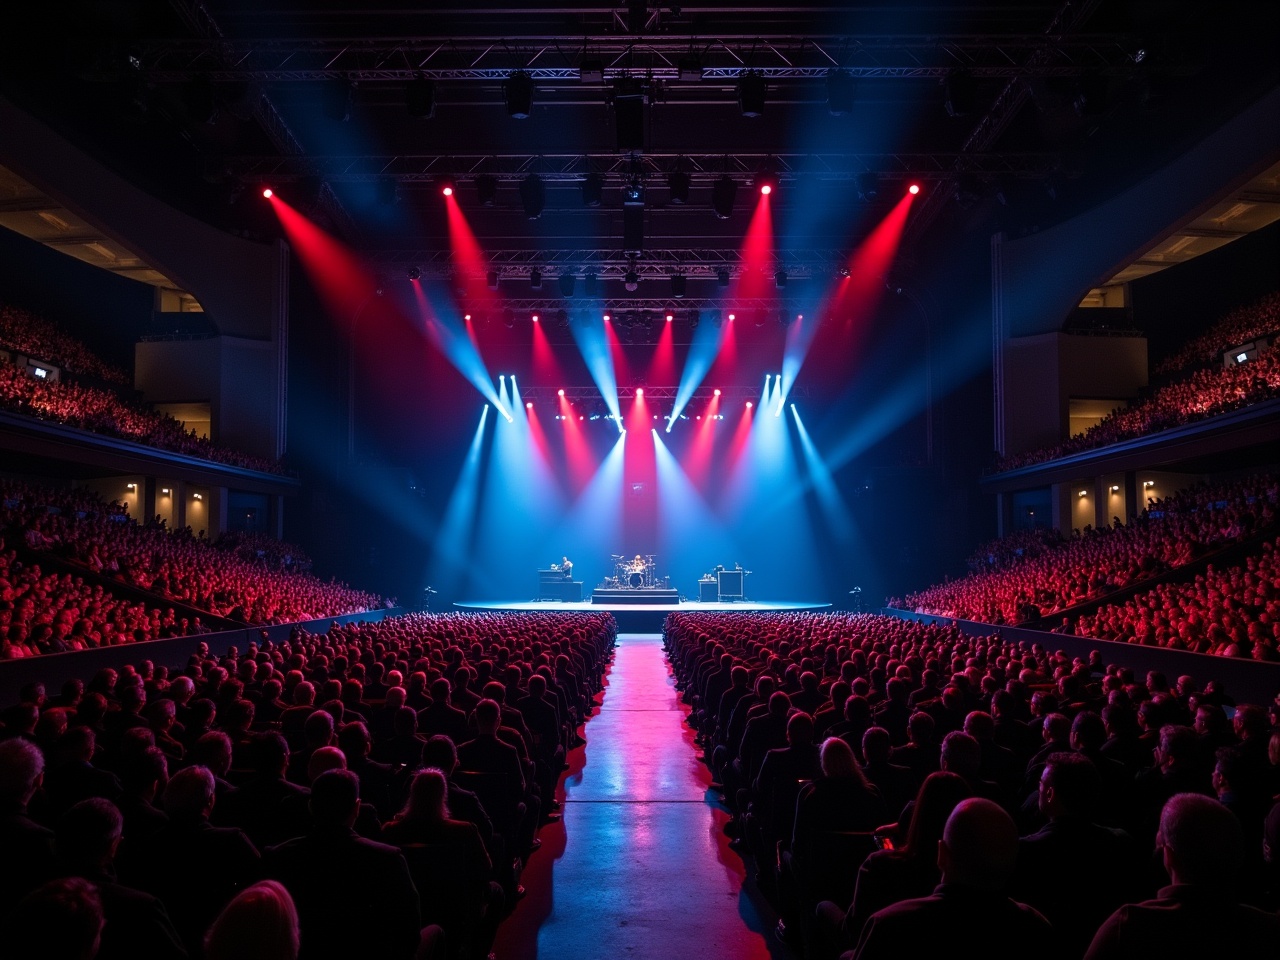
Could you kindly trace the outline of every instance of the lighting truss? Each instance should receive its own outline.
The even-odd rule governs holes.
[[[522,384],[519,395],[527,402],[556,402],[560,399],[559,388],[564,390],[563,398],[570,402],[594,402],[602,399],[600,392],[594,387],[539,387],[527,388]],[[760,399],[762,387],[759,383],[752,385],[699,386],[689,397],[689,402],[710,401],[719,390],[721,403]],[[645,400],[661,402],[676,400],[679,390],[679,385],[660,386],[643,383],[636,384],[618,389],[618,398],[623,401],[635,399],[636,389],[642,389]],[[788,403],[792,398],[807,399],[810,395],[809,388],[797,385],[788,392]]]
[[[824,180],[852,180],[869,170],[890,178],[934,180],[950,177],[961,160],[974,174],[1004,174],[1032,178],[1047,176],[1061,160],[1059,154],[1048,152],[968,151],[815,154],[746,152],[703,154],[660,152],[634,156],[611,154],[504,154],[429,153],[388,155],[232,156],[227,161],[247,182],[280,182],[318,176],[329,182],[377,182],[393,179],[403,183],[432,183],[445,174],[462,181],[482,175],[513,184],[534,171],[546,182],[581,184],[589,172],[601,176],[608,186],[619,187],[636,177],[664,179],[678,168],[694,182],[706,185],[727,174],[748,184],[766,162],[772,162],[778,178],[786,183],[806,176]]]
[[[1124,34],[1062,34],[843,35],[777,36],[747,35],[638,37],[602,34],[570,39],[560,36],[363,37],[143,39],[133,45],[149,81],[179,82],[200,74],[214,81],[306,82],[337,78],[357,82],[403,82],[419,77],[445,81],[498,83],[519,68],[540,84],[584,86],[583,62],[600,65],[590,71],[590,85],[603,86],[620,77],[642,76],[664,84],[734,81],[749,70],[773,81],[821,79],[836,68],[860,79],[942,79],[959,66],[977,77],[1012,78],[1070,76],[1121,71],[1132,66],[1133,40]]]

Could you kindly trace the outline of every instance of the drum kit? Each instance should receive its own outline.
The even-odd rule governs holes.
[[[610,587],[640,589],[657,587],[661,585],[656,575],[656,564],[655,555],[638,555],[632,559],[621,555],[611,555],[613,575],[605,580],[605,585]]]

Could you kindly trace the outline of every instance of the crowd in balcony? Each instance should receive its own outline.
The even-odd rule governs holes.
[[[283,473],[281,463],[218,444],[185,428],[180,421],[125,395],[130,384],[127,375],[95,358],[86,346],[35,315],[9,307],[0,307],[0,345],[18,351],[23,350],[64,367],[67,372],[84,374],[113,385],[115,389],[72,379],[41,379],[12,363],[0,363],[0,408],[180,454],[262,472]]]
[[[13,549],[20,548],[36,562],[21,566],[29,580],[41,557],[70,564],[84,573],[46,574],[40,579],[48,604],[61,610],[60,617],[82,622],[70,646],[33,642],[30,629],[20,643],[10,639],[3,656],[25,656],[199,632],[200,618],[176,616],[168,604],[177,604],[240,623],[258,625],[303,621],[388,607],[388,599],[301,571],[310,562],[297,548],[256,536],[230,538],[230,549],[221,549],[187,528],[170,532],[164,523],[137,523],[120,503],[109,503],[86,489],[62,489],[15,481],[0,481],[0,529]],[[147,591],[154,599],[144,605],[111,597],[112,581]],[[30,591],[10,585],[12,605]],[[252,545],[254,556],[248,560],[239,554]],[[87,587],[81,582],[91,577],[96,585]]]
[[[1212,565],[1189,581],[1164,583],[1117,604],[1105,604],[1093,613],[1077,618],[1071,632],[1084,636],[1210,654],[1270,661],[1280,660],[1280,569],[1275,556],[1280,539],[1261,543],[1259,550],[1236,563],[1221,567]]]
[[[214,655],[204,646],[184,664],[146,662],[69,681],[56,694],[33,682],[0,715],[0,936],[14,956],[235,960],[352,960],[484,960],[500,923],[523,895],[522,868],[540,847],[539,827],[558,818],[555,791],[569,749],[583,742],[579,729],[592,713],[617,632],[611,616],[538,614],[413,616],[372,624],[335,625],[324,635],[295,630],[288,641]]]
[[[1001,624],[1030,622],[1170,572],[1212,551],[1242,541],[1275,525],[1280,504],[1280,481],[1272,474],[1195,486],[1167,498],[1149,500],[1148,508],[1128,525],[1117,520],[1110,527],[1087,528],[1065,540],[1050,534],[1020,532],[985,548],[971,562],[971,574],[961,579],[942,583],[888,602],[917,612]]]
[[[1166,373],[1187,369],[1189,363],[1199,363],[1182,378],[1153,389],[1148,396],[1115,411],[1084,432],[1048,446],[1000,458],[996,469],[1002,472],[1058,459],[1123,441],[1144,437],[1280,396],[1280,350],[1270,349],[1243,363],[1224,367],[1221,351],[1266,332],[1280,330],[1280,292],[1242,310],[1232,313],[1205,335],[1197,339],[1156,369]]]

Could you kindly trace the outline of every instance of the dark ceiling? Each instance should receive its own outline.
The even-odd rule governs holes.
[[[1043,227],[1117,191],[1174,155],[1276,82],[1276,4],[1084,0],[1022,3],[738,4],[593,3],[529,4],[285,3],[280,0],[84,0],[71,4],[10,4],[1,27],[0,89],[151,191],[213,223],[251,234],[269,234],[275,223],[257,193],[267,183],[390,269],[450,270],[448,238],[437,190],[450,177],[483,249],[502,274],[527,276],[529,268],[617,276],[631,264],[622,244],[622,188],[633,181],[645,187],[643,252],[634,263],[646,278],[681,270],[696,279],[735,265],[749,213],[747,186],[763,167],[777,171],[775,230],[779,264],[797,278],[829,274],[913,179],[924,185],[905,236],[907,260],[970,233]],[[505,93],[514,71],[525,71],[533,88],[528,118],[512,118]],[[740,185],[734,213],[721,220],[711,210],[712,182],[727,175]],[[522,205],[518,183],[533,173],[545,181],[545,211],[531,220]],[[739,94],[743,79],[765,89],[760,116],[744,116]],[[636,110],[637,149],[619,149],[619,116]],[[581,187],[590,174],[602,178],[601,204],[585,206]],[[475,181],[492,177],[498,186],[491,206],[481,206]],[[671,173],[689,177],[688,202],[672,202]]]

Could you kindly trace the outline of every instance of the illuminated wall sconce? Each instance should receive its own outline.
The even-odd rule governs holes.
[[[170,488],[162,488],[161,491],[162,495],[168,496],[171,492]]]
[[[1110,490],[1113,493],[1117,493],[1121,490],[1119,485],[1111,485]]]
[[[1087,495],[1087,490],[1081,490],[1079,491],[1078,496],[1081,498],[1085,498]]]
[[[202,500],[203,498],[202,494],[198,493],[194,493],[193,495],[193,499],[196,500]]]
[[[1151,480],[1145,480],[1143,483],[1144,488],[1149,488],[1155,486],[1155,481]]]
[[[137,487],[136,483],[131,482],[126,484],[126,488],[131,491],[136,491]]]

